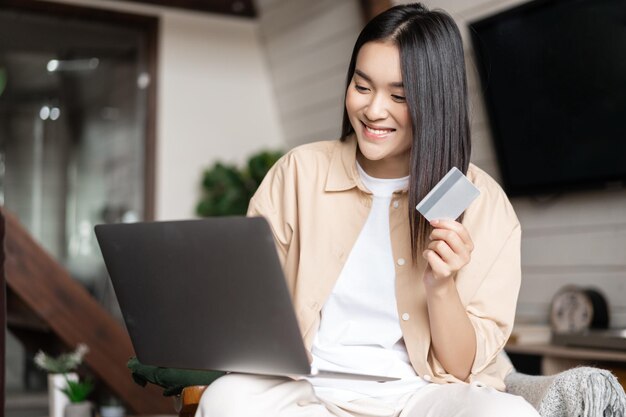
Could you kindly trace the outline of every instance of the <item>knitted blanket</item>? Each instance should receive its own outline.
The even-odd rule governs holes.
[[[626,417],[626,394],[614,375],[610,371],[589,367],[577,367],[552,376],[532,376],[514,372],[509,375],[506,379],[507,392],[522,396],[536,408],[542,417]]]

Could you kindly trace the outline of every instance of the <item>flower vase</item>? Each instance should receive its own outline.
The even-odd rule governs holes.
[[[64,417],[64,413],[66,405],[69,404],[69,400],[66,394],[61,390],[67,387],[67,380],[78,381],[78,375],[75,373],[71,373],[63,374],[58,373],[54,374],[48,374],[48,385],[49,407],[49,417]]]
[[[104,405],[100,407],[100,416],[103,417],[125,417],[126,413],[126,412],[125,408],[121,405]]]
[[[93,417],[93,406],[91,402],[87,401],[83,401],[78,403],[70,403],[65,406],[64,413],[63,417]]]

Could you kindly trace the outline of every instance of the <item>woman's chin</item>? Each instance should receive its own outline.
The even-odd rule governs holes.
[[[370,139],[361,137],[360,135],[357,135],[359,149],[361,154],[367,159],[372,161],[379,160],[385,157],[388,153],[387,146],[389,142],[383,141],[373,141]]]

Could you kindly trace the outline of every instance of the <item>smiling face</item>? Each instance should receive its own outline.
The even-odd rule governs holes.
[[[399,50],[394,44],[383,42],[368,42],[363,45],[358,53],[354,75],[348,87],[346,98],[346,110],[355,132],[358,143],[357,159],[365,171],[370,175],[377,178],[399,178],[409,174],[410,151],[412,143],[412,125],[406,102],[402,81]]]

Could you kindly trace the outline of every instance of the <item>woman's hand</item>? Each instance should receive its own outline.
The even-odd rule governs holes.
[[[428,261],[424,281],[431,336],[432,349],[435,355],[447,372],[462,380],[466,380],[469,376],[476,353],[476,333],[458,293],[454,277],[459,270],[469,263],[474,246],[467,230],[461,223],[451,220],[440,220],[430,222],[434,229],[429,237],[431,241],[423,254],[424,258]]]
[[[453,276],[462,268],[469,263],[474,246],[471,238],[467,230],[461,223],[451,220],[434,220],[430,222],[434,229],[429,237],[431,241],[427,248],[422,255],[428,261],[428,265],[424,279],[425,284],[431,287],[438,287],[448,283]]]

